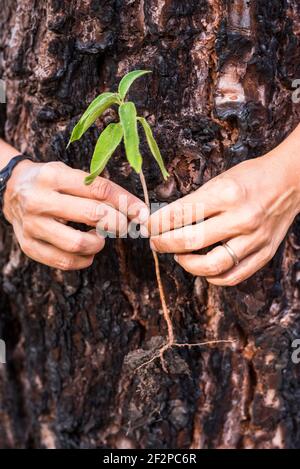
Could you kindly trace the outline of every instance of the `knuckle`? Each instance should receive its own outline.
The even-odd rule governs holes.
[[[24,254],[30,257],[31,253],[31,243],[29,239],[25,238],[21,240],[23,241],[19,241],[19,243],[20,247]]]
[[[273,247],[272,245],[268,245],[264,248],[263,248],[261,253],[262,257],[262,264],[265,264],[271,260],[274,255],[276,251]]]
[[[56,180],[57,176],[57,173],[63,170],[66,166],[64,163],[60,162],[49,162],[42,165],[39,171],[38,178],[38,180],[42,183],[50,182],[51,183]]]
[[[183,207],[182,203],[178,201],[178,202],[174,204],[170,211],[170,220],[165,220],[165,222],[170,222],[171,226],[179,224],[183,219]]]
[[[56,261],[56,268],[63,271],[73,270],[75,266],[75,262],[73,258],[71,257],[62,257]]]
[[[23,209],[24,213],[34,213],[36,208],[36,202],[34,194],[31,190],[25,189],[20,189],[19,194],[19,199],[21,206]]]
[[[107,200],[110,198],[112,190],[112,186],[109,180],[107,180],[103,178],[98,178],[91,184],[90,189],[92,194],[96,199],[101,200]]]
[[[47,181],[49,172],[48,173],[49,163],[45,163],[45,164],[40,165],[39,170],[36,177],[37,182],[45,183]]]
[[[260,228],[257,232],[257,239],[256,241],[257,245],[259,248],[263,248],[269,245],[270,241],[270,240],[272,237],[272,236],[269,231],[270,230],[265,230],[264,227],[260,227]]]
[[[246,197],[246,191],[244,187],[244,186],[234,179],[226,177],[222,177],[224,178],[220,178],[221,185],[220,186],[221,195],[224,201],[230,205],[234,204],[238,201],[240,203],[244,201]]]
[[[43,182],[47,180],[56,174],[56,168],[55,170],[56,165],[52,163],[54,162],[51,162],[41,165],[38,175],[38,178]]]
[[[257,230],[261,225],[262,223],[262,211],[259,207],[255,207],[250,209],[246,214],[242,223],[243,228],[248,232],[252,232]]]
[[[24,217],[23,220],[23,225],[22,223],[23,228],[23,232],[25,236],[27,233],[27,235],[31,233],[32,229],[32,221],[26,217]]]
[[[200,245],[199,239],[199,235],[198,234],[193,232],[194,233],[190,233],[187,235],[182,237],[181,242],[186,250],[193,250],[198,249],[198,248]]]
[[[70,252],[75,253],[77,253],[83,251],[86,246],[85,238],[84,238],[83,234],[79,233],[75,236],[75,238],[72,242],[70,249]]]
[[[216,261],[217,260],[210,260],[210,261],[207,267],[207,275],[211,276],[215,276],[220,275],[223,271],[221,263]]]
[[[58,170],[62,170],[66,168],[66,164],[60,161],[53,161],[51,162],[45,163],[45,167],[46,166],[49,168],[51,168],[51,170],[56,172]]]
[[[233,276],[228,277],[224,283],[224,286],[235,286],[242,282],[242,279],[239,277],[235,276],[231,275]]]
[[[98,206],[97,204],[89,203],[86,207],[84,215],[87,221],[91,223],[96,223],[102,218],[106,215],[105,209]]]
[[[243,234],[248,234],[252,233],[255,229],[255,226],[254,221],[249,213],[241,213],[238,218],[236,224],[243,232]]]

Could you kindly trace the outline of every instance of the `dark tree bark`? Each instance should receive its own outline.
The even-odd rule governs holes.
[[[133,369],[167,333],[162,319],[151,254],[146,240],[110,240],[91,268],[85,271],[65,273],[34,263],[22,254],[8,227],[1,227],[1,300],[0,335],[7,343],[7,365],[0,365],[0,447],[216,448],[300,448],[300,369],[290,359],[292,338],[300,337],[299,276],[300,224],[295,222],[275,258],[255,276],[234,288],[218,288],[188,274],[173,262],[172,256],[161,256],[163,278],[178,340],[193,342],[212,339],[235,339],[238,345],[171,351],[167,355],[169,374],[163,373],[159,362],[137,374]],[[241,161],[261,155],[276,146],[299,123],[300,107],[292,102],[292,81],[300,77],[300,8],[298,0],[60,0],[0,0],[0,73],[7,83],[5,134],[7,140],[39,161],[61,160],[74,167],[87,168],[98,130],[94,127],[80,142],[65,150],[70,130],[88,102],[100,92],[115,88],[123,73],[136,68],[151,68],[153,74],[135,84],[132,94],[141,113],[149,117],[173,178],[164,186],[156,166],[147,157],[145,171],[152,201],[171,201],[196,189],[204,182]],[[138,178],[129,168],[121,152],[110,163],[106,175],[139,196],[143,194]],[[116,116],[109,111],[102,121],[102,126]]]

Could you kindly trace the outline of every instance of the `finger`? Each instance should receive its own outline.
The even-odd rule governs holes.
[[[152,236],[172,230],[186,225],[190,225],[195,222],[198,222],[206,218],[220,213],[221,211],[219,196],[212,190],[210,185],[205,184],[202,188],[182,198],[177,200],[155,212],[151,216],[148,223],[148,231]]]
[[[232,258],[225,248],[221,245],[213,249],[208,253],[204,255],[190,254],[175,256],[175,259],[185,270],[194,275],[201,276],[217,276],[233,268],[234,262]],[[232,239],[227,243],[236,255],[240,262],[245,258],[251,254],[258,251],[262,245],[254,236],[240,236],[239,237]]]
[[[234,286],[249,278],[268,263],[275,253],[271,253],[270,249],[267,247],[260,251],[251,255],[247,257],[237,266],[233,268],[227,272],[219,276],[214,276],[206,278],[208,282],[215,285],[224,286]]]
[[[128,231],[128,220],[126,216],[120,212],[113,208],[105,204],[101,204],[101,215],[98,222],[96,226],[97,233],[102,234],[100,233],[107,234],[105,233],[111,234],[115,237],[116,236],[121,236],[119,237],[125,236]]]
[[[93,263],[94,256],[83,256],[72,254],[57,248],[45,242],[33,239],[34,238],[27,238],[23,236],[22,229],[16,224],[14,224],[14,229],[22,251],[30,258],[38,262],[57,269],[65,271],[70,270],[77,270],[89,267]]]
[[[70,221],[86,224],[90,226],[95,226],[98,224],[104,230],[120,235],[124,235],[127,231],[128,221],[125,215],[114,208],[106,204],[84,198],[57,193],[53,191],[53,192],[47,194],[47,201],[40,202],[37,214],[45,216],[64,219]]]
[[[52,181],[57,191],[62,193],[90,199],[94,199],[108,204],[120,211],[131,220],[136,219],[138,223],[143,223],[149,218],[149,211],[145,203],[118,185],[107,179],[98,176],[93,183],[89,185],[84,184],[84,180],[88,173],[77,169],[73,169],[61,163],[53,163],[53,170]],[[47,169],[45,169],[45,176],[47,179]]]
[[[195,251],[235,236],[239,233],[241,227],[233,225],[232,218],[227,215],[221,215],[206,220],[195,225],[191,225],[163,233],[160,235],[151,237],[151,248],[161,253],[182,253]]]
[[[29,224],[23,223],[23,229],[25,236],[37,239],[37,240],[44,241],[64,251],[81,255],[94,255],[103,249],[105,242],[104,238],[97,235],[96,231],[92,230],[88,232],[83,232],[66,225],[60,223],[50,218],[40,217],[32,217]]]

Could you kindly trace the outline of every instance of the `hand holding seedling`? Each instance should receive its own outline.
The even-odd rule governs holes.
[[[147,214],[147,208],[143,202],[116,184],[106,179],[97,177],[92,185],[86,186],[83,180],[89,175],[82,171],[71,168],[61,162],[37,163],[26,160],[17,165],[9,179],[5,193],[3,210],[6,218],[12,225],[18,241],[22,249],[27,256],[41,263],[63,270],[75,270],[90,267],[96,253],[102,250],[106,241],[94,229],[88,232],[78,231],[66,224],[70,221],[82,223],[95,228],[97,223],[102,229],[119,234],[126,233],[129,220],[140,222],[144,221]],[[1,157],[6,155],[8,160],[18,153],[15,149],[0,141]],[[128,207],[125,214],[121,212],[118,205],[120,198],[126,198]]]
[[[265,156],[241,163],[206,183],[199,189],[183,198],[176,201],[152,215],[149,227],[152,235],[151,242],[152,248],[162,253],[175,253],[177,262],[186,270],[194,275],[204,276],[211,284],[229,286],[238,284],[252,275],[261,268],[273,257],[294,219],[300,210],[300,125],[296,130],[280,145]],[[239,264],[235,266],[230,253],[221,245],[213,248],[206,254],[194,252],[225,240],[237,257]],[[169,227],[165,223],[166,219],[170,221]],[[187,213],[193,215],[186,220]]]

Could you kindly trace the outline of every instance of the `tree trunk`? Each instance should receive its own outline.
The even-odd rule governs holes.
[[[0,338],[6,339],[8,364],[0,365],[0,447],[115,448],[300,448],[300,369],[291,360],[291,340],[300,336],[299,275],[300,225],[295,222],[275,258],[252,278],[233,288],[221,288],[208,285],[204,279],[187,274],[167,255],[161,256],[162,276],[178,342],[196,342],[214,339],[235,339],[235,344],[169,351],[166,355],[169,373],[163,371],[159,360],[136,372],[137,367],[166,336],[166,327],[161,314],[152,258],[147,240],[109,240],[89,270],[67,273],[45,267],[30,260],[21,253],[9,227],[1,226],[1,293]],[[204,182],[243,160],[261,155],[276,146],[299,122],[300,106],[292,102],[292,80],[300,78],[300,6],[297,0],[83,0],[0,0],[0,73],[7,83],[5,138],[18,148],[33,155],[37,161],[61,160],[74,167],[87,168],[99,129],[93,127],[82,140],[65,150],[70,130],[88,103],[101,91],[115,89],[121,76],[132,69],[152,69],[154,74],[137,82],[131,92],[140,112],[150,119],[172,178],[165,185],[143,142],[142,149],[146,159],[144,173],[149,185],[151,201],[169,202],[196,189]],[[105,175],[142,198],[138,176],[129,169],[121,152],[109,164]],[[114,118],[114,112],[106,112],[102,125]]]

